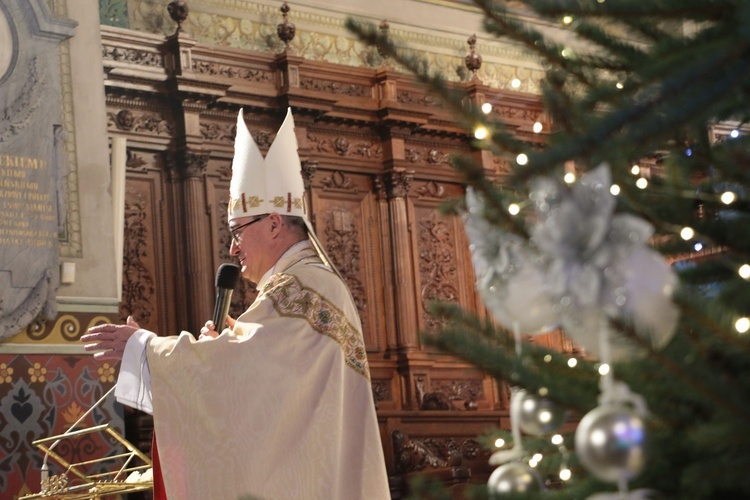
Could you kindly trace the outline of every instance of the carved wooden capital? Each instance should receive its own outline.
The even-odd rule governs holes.
[[[393,171],[385,174],[385,181],[388,198],[406,197],[413,181],[413,171]]]
[[[207,167],[210,154],[206,152],[186,151],[183,153],[181,174],[183,178],[201,177],[205,172]]]
[[[318,167],[318,162],[314,160],[306,160],[302,162],[302,176],[305,190],[310,190],[313,179]]]

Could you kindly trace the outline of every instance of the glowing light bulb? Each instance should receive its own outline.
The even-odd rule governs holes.
[[[502,448],[505,444],[505,443],[504,439],[500,438],[499,438],[495,440],[495,444],[494,442],[496,448]]]
[[[739,274],[742,278],[747,280],[750,276],[750,265],[746,264],[744,264],[739,268],[738,272]]]
[[[569,15],[565,15],[567,16],[563,16],[562,20],[563,24],[568,25],[570,25],[573,21],[573,17]]]
[[[636,182],[636,186],[641,189],[645,189],[648,185],[648,181],[646,178],[640,177]]]
[[[599,374],[603,376],[608,374],[610,371],[610,367],[608,364],[604,363],[603,363],[599,366],[598,370]]]
[[[489,133],[486,127],[482,126],[478,126],[474,131],[474,137],[479,140],[482,140],[487,138],[489,134]]]
[[[547,363],[551,362],[552,360],[552,356],[549,354],[548,354],[544,356],[543,360]],[[749,272],[750,270],[750,266],[748,266]]]
[[[548,392],[548,390],[546,387],[542,387],[538,390],[538,394],[543,397],[547,396]]]
[[[518,78],[514,78],[511,82],[511,86],[514,88],[518,88],[521,86],[521,82]]]
[[[720,199],[724,204],[728,205],[732,203],[736,200],[736,195],[731,191],[727,191],[722,194]]]
[[[516,157],[516,162],[520,165],[526,165],[528,162],[528,158],[526,154],[522,153]]]
[[[532,460],[539,462],[543,459],[543,455],[540,453],[536,453],[532,456]]]
[[[610,186],[610,193],[614,196],[616,196],[620,194],[621,190],[619,186],[620,185],[614,184]]]
[[[694,251],[698,252],[702,250],[703,248],[703,244],[699,242],[696,242],[694,245]]]
[[[520,211],[520,206],[514,203],[508,206],[508,212],[512,215],[517,215]]]
[[[571,471],[566,468],[564,468],[560,470],[559,475],[560,479],[564,481],[567,481],[571,479],[572,475]],[[599,3],[603,3],[603,1]]]
[[[729,136],[734,139],[740,136],[740,132],[738,129],[734,129],[730,132]]]
[[[687,241],[691,239],[695,236],[695,233],[693,229],[689,227],[684,227],[680,232],[680,236],[685,240]]]
[[[576,180],[576,175],[570,172],[565,174],[563,179],[567,184],[571,184],[575,182]]]
[[[566,47],[561,50],[561,56],[567,59],[568,58],[570,58],[573,54],[572,50]]]
[[[625,87],[624,86],[621,82],[617,82],[616,85],[615,85],[617,89],[621,90]]]
[[[532,128],[533,132],[538,134],[539,133],[543,130],[543,125],[542,123],[537,121],[537,122],[534,123]]]
[[[575,358],[570,358],[567,363],[570,368],[572,368],[576,366],[577,364],[577,359]]]
[[[735,329],[740,333],[746,333],[749,329],[750,331],[750,318],[744,317],[738,319],[735,323]]]
[[[639,165],[633,165],[631,169],[631,173],[634,175],[638,175],[640,173],[640,169]]]
[[[559,446],[560,445],[564,442],[564,438],[560,434],[556,434],[552,436],[551,439],[552,444]]]
[[[483,102],[481,109],[484,114],[489,114],[492,110],[492,106],[490,103],[486,102],[484,104]]]

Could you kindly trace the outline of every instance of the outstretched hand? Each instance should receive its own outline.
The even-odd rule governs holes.
[[[90,328],[87,334],[81,337],[81,341],[89,344],[84,347],[86,351],[100,351],[93,354],[94,359],[101,360],[121,360],[128,340],[140,327],[130,315],[125,325],[116,325],[110,324],[100,325]]]

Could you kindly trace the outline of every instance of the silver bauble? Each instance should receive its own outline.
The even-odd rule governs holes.
[[[487,485],[490,496],[494,495],[528,493],[543,490],[542,482],[537,472],[527,465],[520,462],[510,462],[495,469],[489,478]]]
[[[645,444],[646,438],[643,419],[631,408],[623,405],[610,405],[597,407],[585,415],[578,425],[575,436],[576,453],[582,463],[590,473],[602,480],[610,482],[619,482],[620,479],[629,480],[636,476],[643,468],[646,458]]]
[[[535,436],[544,436],[550,434],[559,428],[565,420],[565,409],[560,407],[551,400],[530,394],[522,390],[523,395],[520,402],[519,419],[519,426],[524,433]]]

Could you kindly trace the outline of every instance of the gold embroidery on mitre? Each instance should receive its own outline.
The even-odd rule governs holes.
[[[297,209],[303,209],[304,212],[302,200],[299,198],[294,198],[293,201],[293,206]]]
[[[349,322],[344,313],[331,302],[313,289],[304,286],[298,278],[292,275],[280,274],[272,277],[263,289],[262,294],[268,296],[280,316],[289,317],[294,317],[305,320],[314,331],[330,338],[338,344],[342,351],[346,364],[369,381],[370,377],[369,366],[362,334]]]
[[[283,208],[286,204],[287,201],[285,197],[278,196],[273,199],[272,203],[275,208]]]

